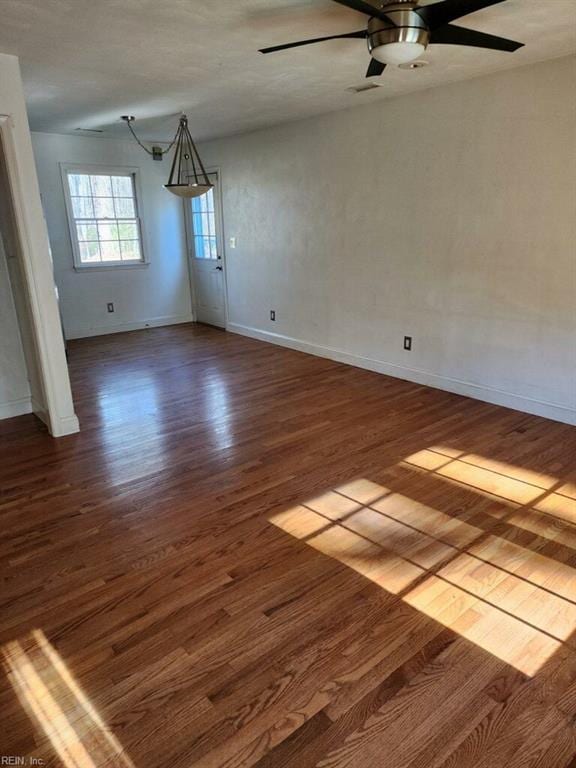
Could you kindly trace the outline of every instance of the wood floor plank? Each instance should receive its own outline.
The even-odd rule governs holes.
[[[0,422],[0,655],[1,753],[36,759],[48,767],[101,768],[379,768],[575,768],[576,757],[576,430],[572,427],[192,324],[74,341],[69,346],[71,380],[83,432],[54,442],[32,415]]]

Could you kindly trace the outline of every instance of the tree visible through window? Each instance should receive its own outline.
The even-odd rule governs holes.
[[[129,172],[105,173],[96,171],[84,172],[75,169],[66,171],[68,210],[76,264],[82,266],[125,264],[143,263],[143,255],[134,174]]]

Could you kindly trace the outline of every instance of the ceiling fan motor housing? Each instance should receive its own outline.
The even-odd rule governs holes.
[[[377,18],[371,18],[368,24],[368,48],[370,53],[382,46],[394,43],[413,43],[421,45],[426,48],[430,40],[430,32],[424,21],[414,10],[419,4],[410,0],[382,4],[382,9],[394,24]]]

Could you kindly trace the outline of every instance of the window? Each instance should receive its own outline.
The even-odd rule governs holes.
[[[83,168],[76,166],[65,166],[63,170],[64,184],[75,265],[77,267],[125,266],[143,264],[144,260],[136,187],[136,171],[131,169],[115,169]]]
[[[204,195],[192,199],[192,224],[194,236],[194,254],[197,259],[218,259],[216,228],[214,189],[212,188]]]

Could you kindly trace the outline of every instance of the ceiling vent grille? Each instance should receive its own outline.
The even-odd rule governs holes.
[[[349,92],[358,94],[373,90],[382,87],[377,83],[373,82],[369,82],[358,86],[353,86],[347,89]]]

